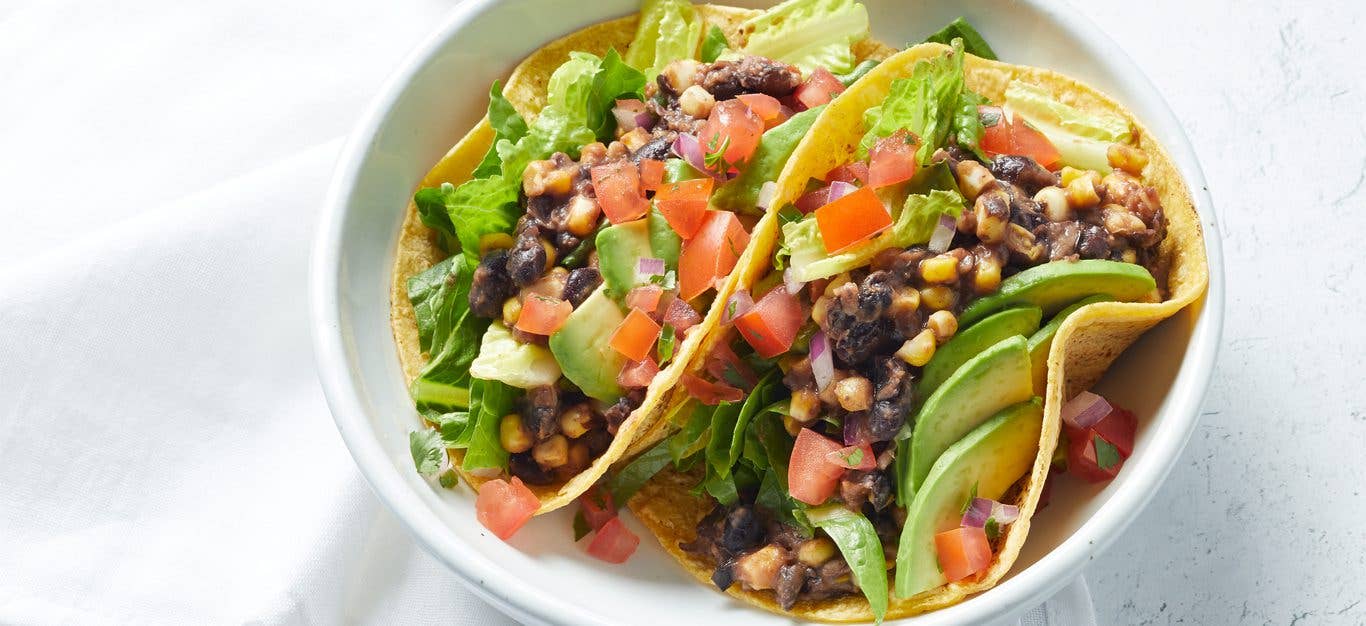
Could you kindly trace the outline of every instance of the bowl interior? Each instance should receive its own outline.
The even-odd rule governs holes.
[[[748,608],[688,578],[634,521],[627,522],[645,539],[635,557],[625,566],[607,566],[588,557],[573,543],[569,512],[536,518],[507,545],[488,534],[475,520],[471,491],[439,489],[416,475],[409,455],[407,433],[420,425],[408,397],[388,325],[389,274],[403,208],[421,175],[483,114],[485,90],[536,46],[586,25],[635,11],[633,0],[586,3],[561,0],[524,0],[513,3],[467,1],[410,58],[383,92],[341,158],[315,251],[311,292],[320,375],[343,438],[374,489],[428,550],[463,575],[480,594],[527,622],[636,623],[646,614],[652,623],[785,623],[789,620]],[[1057,69],[1091,83],[1126,104],[1172,152],[1193,190],[1209,241],[1212,281],[1209,299],[1152,330],[1117,363],[1100,388],[1142,416],[1136,451],[1117,480],[1101,488],[1060,480],[1050,506],[1037,516],[1029,542],[1009,578],[996,588],[949,609],[907,621],[922,624],[1005,618],[1018,614],[1062,587],[1146,502],[1172,465],[1192,429],[1212,364],[1222,310],[1220,260],[1210,205],[1199,170],[1180,126],[1143,76],[1100,32],[1065,7],[1044,3],[949,0],[867,1],[876,37],[893,44],[916,42],[957,16],[968,16],[1005,60]]]

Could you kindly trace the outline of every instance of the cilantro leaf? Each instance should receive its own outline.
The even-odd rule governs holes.
[[[1109,470],[1122,462],[1122,459],[1116,447],[1098,435],[1093,435],[1094,446],[1096,453],[1096,459],[1098,467],[1103,470]]]
[[[411,431],[409,435],[411,454],[418,472],[426,477],[436,473],[440,468],[445,458],[445,450],[440,435],[434,430],[424,428],[419,430]]]
[[[572,525],[574,534],[574,541],[577,542],[581,540],[591,532],[592,530],[586,519],[582,510],[578,510],[573,517]]]

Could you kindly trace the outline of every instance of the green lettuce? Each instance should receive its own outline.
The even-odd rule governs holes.
[[[484,334],[477,355],[470,367],[470,375],[476,378],[488,380],[497,380],[511,386],[524,389],[555,385],[561,376],[561,371],[553,355],[546,347],[532,343],[523,343],[515,339],[511,331],[500,321],[493,321]]]
[[[696,53],[702,37],[703,19],[697,15],[695,7],[687,0],[645,0],[641,9],[639,22],[635,36],[627,51],[625,59],[626,63],[643,71],[648,79],[652,79],[671,61],[686,58],[696,58]]]
[[[699,60],[705,63],[711,63],[717,60],[729,47],[729,43],[724,32],[718,26],[712,25],[702,41]]]
[[[463,470],[502,469],[507,467],[509,453],[503,447],[499,438],[499,427],[502,416],[512,412],[514,402],[518,395],[518,390],[501,382],[474,379],[471,389],[470,420],[466,429],[468,442],[462,466]]]
[[[419,410],[440,413],[467,406],[469,401],[470,367],[477,354],[479,338],[489,323],[469,312],[469,296],[475,263],[461,254],[447,259],[409,280],[408,285],[409,298],[414,307],[421,342],[430,359],[412,385],[411,393]]]
[[[1133,137],[1129,122],[1118,115],[1089,114],[1056,100],[1044,88],[1017,80],[1010,83],[1005,90],[1005,105],[1014,115],[1016,124],[1021,116],[1048,138],[1058,150],[1064,164],[1107,173],[1111,171],[1108,159],[1108,148],[1113,143],[1128,144]]]
[[[855,58],[851,46],[869,36],[869,20],[865,6],[853,0],[788,0],[748,20],[742,25],[741,31],[750,33],[741,52],[779,60],[796,65],[807,74],[821,67],[835,74],[849,73],[854,67]]]
[[[923,165],[930,163],[931,157],[936,150],[947,145],[952,135],[967,148],[975,149],[983,131],[976,115],[976,105],[985,100],[965,88],[963,66],[964,55],[961,40],[954,40],[952,53],[920,61],[913,67],[911,76],[893,81],[883,104],[864,111],[864,126],[868,129],[858,146],[858,158],[864,159],[878,139],[889,136],[901,129],[906,129],[920,139],[920,147],[917,151],[917,161]]]
[[[830,505],[806,511],[807,517],[813,525],[825,531],[835,543],[848,564],[855,582],[870,602],[870,608],[878,624],[884,618],[889,602],[886,560],[880,540],[871,522],[864,516],[839,505]]]
[[[760,189],[765,182],[776,180],[797,145],[806,134],[825,105],[821,105],[796,114],[781,124],[763,133],[758,146],[749,162],[738,177],[720,186],[710,199],[713,207],[730,211],[763,215],[763,211],[755,208]]]
[[[502,176],[494,176],[487,178],[470,180],[458,186],[444,182],[440,187],[420,189],[413,197],[420,213],[444,213],[460,248],[468,258],[478,261],[479,240],[487,234],[510,232],[523,211],[518,203],[519,178],[510,183]]]
[[[499,81],[495,81],[490,90],[487,115],[491,127],[495,133],[494,140],[482,161],[473,172],[472,179],[484,178],[501,173],[501,160],[498,155],[496,147],[498,142],[504,140],[515,142],[521,139],[529,131],[526,122],[511,104],[502,94]]]
[[[949,45],[955,39],[962,39],[965,52],[985,59],[994,60],[998,59],[995,52],[975,28],[962,17],[958,17],[939,31],[926,38],[925,42],[939,43]]]

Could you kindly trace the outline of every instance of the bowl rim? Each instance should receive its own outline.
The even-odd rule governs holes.
[[[357,179],[373,141],[409,84],[447,41],[496,4],[497,0],[465,0],[450,11],[441,24],[408,54],[370,102],[339,154],[323,205],[311,253],[308,292],[311,332],[319,381],[341,437],[373,492],[427,552],[438,558],[477,595],[523,623],[601,623],[601,617],[586,608],[550,597],[518,593],[526,584],[448,532],[440,520],[400,477],[370,426],[347,355],[347,337],[342,333],[340,288],[343,228]],[[1216,210],[1190,140],[1165,99],[1135,62],[1087,17],[1055,0],[1017,0],[1044,15],[1058,28],[1110,56],[1108,64],[1120,68],[1149,113],[1143,121],[1168,128],[1172,136],[1164,143],[1188,186],[1204,232],[1209,278],[1206,294],[1193,305],[1201,312],[1195,321],[1183,363],[1192,368],[1192,376],[1178,377],[1167,393],[1165,411],[1178,419],[1150,438],[1148,453],[1128,470],[1128,480],[1070,536],[1036,562],[990,590],[992,602],[965,602],[914,618],[918,623],[987,621],[1021,613],[1053,595],[1080,574],[1087,561],[1104,550],[1148,504],[1175,465],[1195,429],[1216,362],[1224,318],[1225,278]]]

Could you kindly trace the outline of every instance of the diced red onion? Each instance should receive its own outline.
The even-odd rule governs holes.
[[[628,131],[638,128],[650,129],[654,124],[654,117],[648,113],[645,105],[642,101],[634,99],[617,100],[612,112],[621,130]]]
[[[988,519],[993,519],[999,525],[1009,524],[1017,520],[1019,516],[1018,506],[1012,505],[1007,505],[988,499],[979,497],[974,499],[962,516],[961,525],[965,527],[984,527]]]
[[[805,215],[812,212],[828,203],[830,188],[828,185],[807,193],[798,198],[794,203],[797,209]]]
[[[852,446],[874,443],[871,431],[869,414],[865,412],[856,412],[845,416],[843,431],[843,438],[845,445]],[[897,446],[889,446],[893,449]]]
[[[751,295],[748,291],[736,291],[727,301],[722,313],[721,325],[729,325],[737,318],[750,311],[754,306],[754,302]]]
[[[826,334],[819,329],[811,337],[809,352],[812,370],[818,389],[823,391],[831,382],[834,372],[832,352]]]
[[[638,260],[636,271],[638,277],[647,277],[663,275],[666,270],[665,260],[658,258],[643,257]]]
[[[672,146],[673,153],[682,158],[698,171],[705,173],[719,180],[725,180],[725,176],[712,171],[706,165],[702,148],[696,136],[680,133]]]
[[[793,268],[789,268],[784,271],[783,278],[785,287],[789,294],[795,295],[799,294],[804,287],[806,283],[797,279]]]
[[[756,204],[757,208],[766,210],[770,208],[772,203],[776,196],[777,192],[776,182],[768,181],[762,184],[757,197]]]
[[[927,246],[931,250],[937,253],[945,252],[949,248],[956,231],[956,222],[950,215],[941,215]]]
[[[1083,391],[1075,396],[1062,407],[1061,414],[1062,419],[1070,425],[1079,429],[1088,429],[1112,411],[1111,405],[1102,397],[1088,391]]]
[[[826,202],[831,203],[839,199],[856,191],[857,187],[851,183],[843,181],[835,181],[830,184],[828,195]]]

